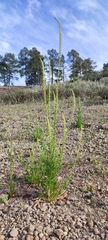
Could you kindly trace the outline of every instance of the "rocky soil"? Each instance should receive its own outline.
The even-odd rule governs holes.
[[[33,141],[33,133],[35,126],[37,115],[41,125],[45,124],[45,116],[42,103],[34,103],[14,105],[0,105],[0,240],[14,239],[15,240],[72,240],[76,239],[81,240],[87,240],[98,239],[108,240],[108,104],[105,103],[101,105],[83,103],[82,109],[83,119],[83,125],[82,142],[78,162],[73,171],[71,180],[63,196],[61,196],[53,202],[47,202],[39,197],[39,187],[34,184],[29,184],[25,182],[24,171],[19,160],[19,156],[22,157],[29,162],[30,153],[33,145],[34,146],[36,162],[38,159],[39,153],[37,150],[37,143]],[[63,181],[71,168],[77,154],[79,141],[80,131],[76,126],[77,113],[76,111],[74,120],[71,123],[69,132],[66,144],[62,170],[58,178],[59,181]],[[57,128],[58,140],[62,141],[63,129],[62,113],[64,113],[66,117],[66,125],[70,122],[72,111],[72,105],[71,98],[67,100],[61,100],[59,103],[59,114]],[[10,161],[9,153],[12,142],[13,170],[13,177],[15,185],[15,191],[13,196],[9,199],[9,171]],[[53,117],[53,106],[52,108],[52,119]]]

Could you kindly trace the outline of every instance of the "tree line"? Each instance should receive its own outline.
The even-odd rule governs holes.
[[[65,81],[66,77],[66,72],[69,72],[69,80],[74,81],[80,78],[80,77],[85,80],[98,80],[102,77],[108,77],[108,62],[107,64],[103,63],[103,69],[100,71],[95,71],[96,67],[97,67],[96,62],[95,62],[89,58],[85,59],[82,59],[77,51],[72,49],[72,50],[67,53],[67,60],[62,54],[61,59],[61,65],[59,70],[58,68],[58,64],[59,56],[58,52],[54,49],[49,50],[47,51],[48,57],[41,55],[41,54],[34,46],[33,48],[29,50],[28,48],[24,47],[25,48],[21,49],[19,53],[17,59],[14,54],[10,53],[6,53],[4,56],[0,55],[0,82],[2,82],[5,86],[9,86],[14,84],[14,80],[18,80],[20,76],[21,77],[25,77],[25,82],[26,86],[28,86],[41,85],[42,83],[43,72],[42,67],[42,60],[44,65],[45,71],[45,73],[49,75],[51,79],[49,79],[51,83],[52,84],[58,80],[58,75],[59,77],[59,81]],[[49,67],[49,63],[50,61],[50,65]],[[50,75],[49,73],[50,70]]]

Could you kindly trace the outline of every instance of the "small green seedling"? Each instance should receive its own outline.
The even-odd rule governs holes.
[[[2,203],[6,203],[8,200],[8,195],[6,194],[1,194],[0,197],[0,202]]]

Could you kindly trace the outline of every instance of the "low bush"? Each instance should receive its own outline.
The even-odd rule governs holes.
[[[68,98],[71,96],[73,90],[77,98],[80,97],[82,101],[83,100],[87,98],[92,99],[93,99],[97,97],[101,97],[103,99],[108,99],[108,78],[103,78],[99,81],[94,81],[96,82],[79,80],[72,83],[72,82],[59,83],[58,93],[58,97],[59,99]],[[39,101],[44,99],[43,91],[42,88],[39,88],[38,90],[34,87],[35,90],[31,89],[28,90],[30,91],[19,90],[14,92],[10,92],[1,96],[0,102],[6,104],[17,104],[26,102]],[[56,92],[56,84],[52,84],[50,88],[50,99],[53,100],[54,100],[54,95]],[[48,90],[49,92],[48,86],[46,86],[46,96],[48,96]]]

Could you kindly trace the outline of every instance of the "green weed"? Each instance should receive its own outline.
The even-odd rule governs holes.
[[[35,154],[33,146],[30,154],[30,158],[29,165],[26,161],[25,162],[23,158],[18,156],[19,159],[22,165],[22,166],[24,169],[26,173],[26,177],[25,175],[27,181],[30,183],[36,184],[37,183],[38,175],[37,170],[37,166],[35,160]]]
[[[82,108],[80,99],[79,97],[78,106],[78,113],[77,118],[76,127],[80,128],[80,130],[83,124],[82,117]]]
[[[80,150],[82,135],[82,123],[80,127],[81,131],[77,155],[75,160],[73,164],[70,168],[69,175],[68,173],[64,182],[60,184],[58,180],[58,176],[62,168],[63,157],[65,146],[66,140],[70,127],[70,125],[73,119],[75,108],[75,96],[72,90],[73,96],[73,104],[72,115],[69,126],[66,126],[65,116],[62,114],[62,119],[64,124],[63,131],[63,139],[59,143],[57,136],[57,125],[59,105],[58,104],[59,79],[61,57],[62,37],[61,23],[55,18],[58,24],[59,28],[59,51],[58,70],[59,68],[58,75],[58,79],[54,86],[54,92],[50,84],[50,75],[49,78],[49,84],[47,89],[46,84],[46,80],[44,74],[44,65],[41,59],[40,60],[42,65],[43,73],[43,86],[44,106],[45,118],[46,122],[46,126],[41,129],[38,122],[38,118],[37,117],[36,127],[34,133],[34,140],[38,142],[39,148],[39,158],[37,164],[35,161],[35,153],[33,148],[30,157],[29,166],[21,157],[20,160],[23,167],[26,172],[26,179],[31,183],[38,183],[41,188],[40,196],[50,202],[54,200],[64,193],[72,175],[73,170],[77,163]],[[53,96],[53,118],[51,115],[52,104],[51,103],[51,96]],[[50,63],[48,59],[49,69],[50,73]],[[41,137],[41,141],[37,141],[40,139]],[[42,132],[42,137],[40,136]],[[81,111],[81,106],[80,109]]]
[[[2,203],[6,203],[8,200],[8,195],[7,194],[4,194],[0,195],[0,202]]]
[[[7,139],[1,134],[0,135],[0,141],[3,141]]]
[[[12,150],[12,146],[11,144],[10,153],[10,169],[9,182],[9,196],[12,197],[15,189],[15,185],[13,181],[13,173],[12,169],[13,167],[13,163]]]
[[[2,179],[0,177],[0,191],[2,188]]]
[[[35,128],[33,132],[33,140],[37,142],[38,141],[43,137],[44,137],[44,135],[42,127],[40,127],[38,120],[39,119],[36,119],[36,123]]]

